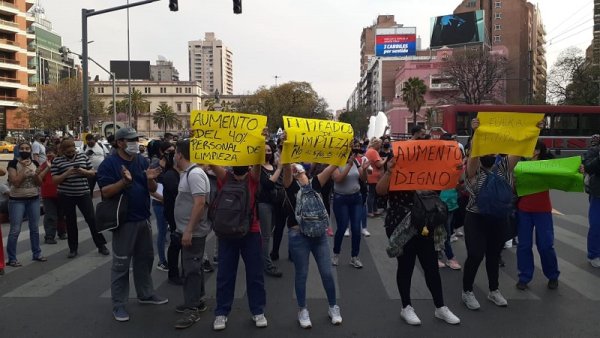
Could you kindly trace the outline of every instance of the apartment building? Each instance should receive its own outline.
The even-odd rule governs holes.
[[[189,77],[190,81],[198,81],[203,91],[207,93],[213,93],[218,90],[219,94],[229,95],[233,95],[233,52],[218,39],[217,40],[214,32],[206,32],[204,39],[202,39],[188,42],[189,67]]]

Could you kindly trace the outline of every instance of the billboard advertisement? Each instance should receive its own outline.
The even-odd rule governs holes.
[[[431,18],[431,38],[430,47],[433,48],[439,47],[473,43],[481,43],[485,41],[484,10],[470,12],[446,15]]]
[[[377,57],[395,57],[412,56],[416,55],[417,43],[416,32],[416,28],[412,27],[399,27],[395,28],[377,29],[376,34],[375,53]]]
[[[135,61],[131,60],[131,79],[140,80],[150,80],[150,61]],[[116,74],[115,75],[116,79],[128,79],[128,75],[129,71],[127,61],[111,60],[110,63],[110,71]]]

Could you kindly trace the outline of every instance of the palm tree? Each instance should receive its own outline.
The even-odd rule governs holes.
[[[137,128],[137,122],[139,114],[149,112],[150,108],[150,104],[149,101],[145,100],[140,90],[134,89],[131,95],[131,105],[132,123],[132,127]]]
[[[413,125],[417,126],[417,113],[421,108],[425,102],[424,98],[427,88],[424,82],[420,78],[416,77],[411,77],[403,83],[402,94],[402,99],[406,104],[408,108],[413,114]]]
[[[153,122],[161,128],[164,129],[164,133],[166,133],[168,128],[173,129],[175,125],[180,125],[180,120],[174,111],[173,108],[165,103],[161,103],[153,115]]]

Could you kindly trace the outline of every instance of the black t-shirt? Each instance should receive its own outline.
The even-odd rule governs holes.
[[[265,169],[267,168],[261,166],[260,181],[260,185],[257,200],[258,203],[272,203],[272,191],[275,187],[275,183],[271,181],[271,177],[272,177],[276,170],[276,166],[273,166],[273,170]]]
[[[406,215],[412,207],[414,203],[414,191],[390,191],[388,194],[388,199],[389,207],[385,219],[385,225],[386,229],[394,230],[402,221]]]
[[[287,223],[288,227],[292,227],[298,225],[295,216],[296,200],[297,194],[300,190],[300,186],[295,178],[292,183],[289,187],[285,189],[287,197],[286,207]],[[315,177],[309,181],[312,187],[316,192],[321,193],[322,188],[319,179]]]

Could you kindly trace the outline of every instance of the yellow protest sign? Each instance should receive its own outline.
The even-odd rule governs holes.
[[[283,120],[287,138],[283,146],[281,161],[282,163],[305,162],[312,162],[323,163],[341,166],[346,165],[352,146],[352,142],[354,135],[353,129],[350,124],[327,120],[308,119],[295,117],[284,116]]]
[[[528,157],[532,156],[540,130],[536,125],[544,118],[544,114],[532,113],[481,112],[478,112],[478,117],[480,124],[475,133],[472,145],[471,156],[481,156],[491,154],[505,154]]]
[[[190,118],[191,137],[190,142],[190,161],[196,163],[229,166],[262,164],[265,159],[265,138],[262,134],[267,122],[267,116],[240,113],[205,111],[192,111]]]

